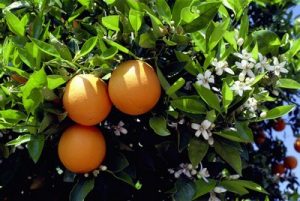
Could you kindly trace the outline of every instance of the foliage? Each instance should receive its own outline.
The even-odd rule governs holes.
[[[272,174],[272,164],[283,161],[286,153],[284,145],[273,136],[271,128],[274,120],[289,113],[294,134],[299,136],[299,108],[295,99],[299,87],[299,43],[297,26],[292,27],[286,9],[296,2],[279,0],[271,2],[262,0],[243,1],[221,0],[206,1],[192,0],[158,0],[154,1],[140,0],[77,0],[40,0],[14,1],[6,0],[0,3],[2,11],[0,21],[0,77],[0,117],[2,162],[0,169],[1,197],[8,199],[31,200],[40,198],[44,191],[54,199],[66,200],[70,192],[70,200],[122,200],[146,200],[145,195],[151,195],[151,200],[180,200],[235,199],[283,199],[283,194],[279,189],[278,180],[289,182],[289,188],[296,192],[298,184],[290,170],[282,178]],[[108,152],[104,164],[92,173],[83,175],[74,175],[63,168],[57,157],[57,143],[63,130],[72,123],[62,107],[61,100],[65,84],[73,76],[80,73],[93,73],[107,81],[112,71],[120,63],[130,59],[143,59],[155,68],[164,92],[157,106],[148,114],[137,116],[128,116],[114,109],[106,120],[99,125],[107,140]],[[260,128],[264,128],[270,137],[263,145],[254,146],[253,142]],[[127,135],[115,135],[118,125],[129,131]],[[275,25],[282,19],[285,29]],[[288,190],[285,196],[297,197],[296,193],[288,196]]]

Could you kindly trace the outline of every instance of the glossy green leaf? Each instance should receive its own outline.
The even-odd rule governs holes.
[[[207,152],[209,147],[208,143],[198,139],[193,139],[195,138],[191,139],[189,144],[188,147],[188,153],[189,159],[194,167],[198,165],[202,161],[205,156]]]
[[[107,49],[101,54],[101,55],[100,57],[105,60],[108,60],[114,58],[114,56],[118,53],[118,49],[115,47],[111,47]]]
[[[167,2],[165,1],[167,0],[157,0],[156,2],[158,15],[164,20],[168,23],[170,23],[172,16],[171,10]]]
[[[237,173],[241,175],[242,171],[242,163],[239,150],[235,147],[221,141],[215,141],[214,144],[215,152],[216,150],[217,154],[221,156],[221,158],[225,160]]]
[[[204,101],[205,103],[213,109],[215,109],[220,112],[221,111],[220,106],[219,100],[216,94],[210,90],[200,85],[194,84],[194,86],[196,90],[199,95]]]
[[[90,53],[94,48],[97,44],[98,38],[97,36],[93,37],[92,37],[87,40],[83,45],[79,53],[76,53],[78,54],[74,57],[78,58],[82,57]]]
[[[29,142],[28,143],[27,147],[29,154],[34,162],[35,162],[36,164],[40,157],[41,156],[45,141],[45,138],[43,134],[39,134],[41,135],[32,136]]]
[[[17,138],[6,143],[7,146],[18,146],[24,143],[26,143],[30,141],[31,139],[31,135],[29,134],[24,134],[26,135],[21,135],[17,137]]]
[[[290,89],[296,89],[296,90],[300,89],[300,83],[295,80],[289,79],[285,78],[287,79],[281,78],[283,79],[279,79],[276,84],[276,87]]]
[[[220,183],[220,185],[227,189],[229,191],[240,195],[244,195],[249,193],[249,191],[243,186],[239,185],[239,182],[238,182],[234,180],[225,180]]]
[[[232,102],[234,97],[234,93],[233,92],[230,88],[226,82],[226,81],[223,82],[222,91],[222,97],[223,107],[226,112],[227,112],[228,107],[229,107]]]
[[[60,56],[59,52],[58,52],[54,46],[45,42],[32,38],[30,38],[33,43],[42,51],[47,54],[52,56],[57,57],[59,58]]]
[[[150,118],[149,123],[150,127],[154,130],[155,133],[161,136],[169,136],[171,134],[169,130],[167,128],[167,122],[165,118],[160,116],[161,117],[154,117]]]
[[[48,89],[52,90],[57,88],[58,87],[62,85],[67,82],[66,78],[60,75],[48,75],[47,77]]]
[[[127,54],[132,56],[136,58],[137,58],[129,49],[111,40],[105,39],[105,42],[114,47],[115,47],[120,51]]]
[[[70,51],[68,47],[57,39],[56,37],[51,34],[49,34],[50,38],[50,42],[56,49],[59,53],[61,57],[62,58],[69,61],[72,61],[72,56]]]
[[[156,44],[156,40],[152,32],[146,32],[140,35],[139,43],[139,46],[143,48],[155,48]]]
[[[296,105],[287,105],[283,106],[279,106],[268,111],[266,115],[263,119],[275,119],[283,116],[287,114],[293,110],[294,110],[295,106]]]
[[[21,21],[19,20],[17,16],[16,16],[12,13],[8,11],[5,14],[5,18],[9,28],[12,32],[19,36],[24,36],[25,32],[25,27]]]
[[[141,28],[143,17],[143,13],[139,11],[132,9],[130,9],[129,14],[129,21],[133,29],[133,30],[137,32]]]
[[[182,78],[180,78],[176,81],[175,81],[173,85],[168,88],[167,92],[166,90],[167,95],[171,95],[175,93],[181,88],[185,85],[185,80]]]
[[[8,122],[11,123],[18,123],[19,121],[26,120],[26,115],[20,111],[11,109],[6,109],[8,110],[0,110],[0,118],[6,119],[4,120]]]
[[[274,32],[267,30],[259,30],[261,31],[256,31],[252,34],[258,45],[259,51],[264,55],[268,54],[269,53],[276,54],[278,51],[279,46],[280,48],[281,43],[279,37]]]
[[[199,101],[195,99],[189,98],[180,98],[178,99],[172,100],[171,103],[172,106],[182,111],[193,114],[204,114],[206,113],[206,109],[204,105]]]
[[[236,184],[244,187],[251,190],[262,193],[267,194],[268,194],[261,186],[252,181],[242,180],[235,180]]]
[[[91,0],[78,0],[78,2],[82,5],[86,7],[89,7],[91,3]]]
[[[194,200],[202,196],[207,194],[213,190],[216,186],[217,182],[215,180],[209,179],[209,182],[207,182],[202,179],[199,179],[194,182],[195,184],[195,193],[193,199]]]
[[[81,180],[76,183],[73,188],[70,194],[69,199],[71,201],[83,201],[88,194],[93,190],[95,182],[94,177],[93,179],[85,180]]]
[[[194,183],[190,180],[186,179],[180,179],[176,181],[175,185],[176,191],[173,196],[173,200],[176,201],[190,201],[192,200],[195,193],[195,187]]]
[[[116,31],[117,31],[121,30],[119,28],[119,15],[112,15],[104,17],[102,19],[102,24],[109,29]]]

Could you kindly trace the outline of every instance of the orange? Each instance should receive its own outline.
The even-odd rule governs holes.
[[[59,142],[58,147],[58,154],[61,161],[64,166],[69,170],[75,173],[84,173],[89,172],[99,167],[104,159],[106,152],[106,145],[105,140],[101,132],[98,128],[91,126],[84,126],[77,124],[66,129],[62,135]]]
[[[256,144],[260,144],[260,145],[264,143],[266,139],[266,135],[265,135],[264,131],[259,131],[259,132],[255,139]]]
[[[151,110],[155,106],[158,101],[160,97],[161,91],[160,83],[158,78],[154,70],[150,65],[145,62],[138,60],[129,60],[119,65],[112,73],[108,86],[109,95],[112,102],[115,106],[117,108],[124,113],[131,115],[138,115],[143,114]]]
[[[279,119],[273,123],[273,129],[279,132],[284,130],[285,128],[285,121],[283,119]]]
[[[282,164],[277,164],[273,165],[273,166],[272,170],[273,174],[277,174],[282,175],[285,171],[285,166]]]
[[[295,150],[300,153],[300,138],[299,138],[295,141],[294,146]]]
[[[95,125],[99,123],[106,118],[109,113],[111,109],[111,102],[110,102],[107,90],[107,86],[104,81],[97,77],[91,74],[81,74],[74,77],[68,82],[63,96],[63,105],[69,116],[72,120],[80,124],[89,126],[91,125]]]
[[[295,157],[291,156],[287,156],[284,160],[284,164],[286,168],[291,169],[295,169],[297,166],[297,159]]]

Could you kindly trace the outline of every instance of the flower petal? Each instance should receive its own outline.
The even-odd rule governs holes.
[[[192,129],[199,130],[200,126],[200,124],[194,123],[192,123],[191,126]]]

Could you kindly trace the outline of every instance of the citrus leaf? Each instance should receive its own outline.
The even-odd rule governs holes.
[[[143,17],[143,13],[139,11],[132,9],[130,9],[129,14],[129,21],[133,29],[133,30],[137,32],[140,28],[142,24]]]
[[[31,139],[31,135],[29,134],[24,134],[26,135],[21,135],[17,137],[17,138],[6,143],[7,146],[18,146],[24,143],[26,143],[30,141]]]
[[[21,21],[19,20],[17,16],[16,16],[12,13],[8,11],[5,14],[5,18],[7,23],[10,30],[17,35],[22,37],[23,35],[24,37],[25,31],[25,27]]]
[[[32,38],[30,38],[33,43],[42,51],[47,54],[58,58],[60,57],[60,54],[59,53],[53,45],[49,44],[39,40]]]
[[[66,78],[60,75],[48,75],[47,77],[48,89],[52,90],[57,88],[58,87],[62,85],[67,81]]]
[[[200,85],[194,84],[194,86],[196,90],[199,95],[204,101],[204,102],[212,108],[215,109],[220,112],[221,111],[220,107],[219,100],[215,93],[214,93],[210,90]]]
[[[41,156],[45,141],[44,135],[38,135],[34,136],[31,136],[31,138],[29,142],[28,143],[27,147],[29,154],[34,162],[37,163],[37,162],[40,157]]]
[[[206,182],[202,179],[200,179],[195,181],[195,193],[193,199],[194,200],[212,191],[215,187],[217,183],[215,180],[209,179],[209,182]]]
[[[176,81],[175,82],[169,89],[168,87],[168,90],[166,92],[168,96],[169,94],[169,96],[173,94],[185,85],[185,81],[182,77],[180,78]]]
[[[119,15],[112,15],[108,16],[102,17],[102,24],[107,28],[115,31],[119,31],[120,30],[119,27]]]
[[[259,120],[266,119],[275,119],[283,116],[287,114],[293,110],[294,110],[295,106],[296,105],[287,105],[283,106],[279,106],[268,111],[265,117],[264,117]]]
[[[293,89],[300,89],[300,83],[295,80],[289,79],[279,79],[276,84],[276,87],[282,88]]]
[[[193,114],[204,114],[206,113],[206,109],[204,105],[199,101],[195,99],[189,98],[180,98],[171,101],[171,105],[176,108],[185,112]]]
[[[83,45],[80,51],[79,50],[79,54],[78,52],[75,57],[78,58],[82,57],[90,53],[96,45],[98,40],[98,37],[96,36],[94,37],[92,37],[87,40]]]
[[[167,128],[167,122],[165,118],[163,117],[152,117],[151,119],[150,117],[149,123],[150,127],[154,130],[155,133],[161,136],[169,136],[171,134],[169,130]]]
[[[205,142],[201,140],[196,139],[192,138],[194,139],[191,139],[189,144],[188,147],[188,155],[191,162],[194,167],[198,165],[202,161],[205,156],[207,152],[209,147],[208,143]]]
[[[234,180],[227,180],[223,181],[219,184],[229,191],[240,195],[244,195],[249,193],[249,191],[243,186],[239,185],[239,182],[237,182]]]
[[[226,112],[228,108],[232,102],[234,97],[234,93],[233,92],[230,88],[226,82],[226,81],[223,82],[222,91],[223,107]]]
[[[79,182],[75,184],[70,194],[69,200],[72,201],[83,201],[88,194],[92,191],[94,187],[95,181],[94,179],[90,179],[85,181],[82,180],[78,181]]]

